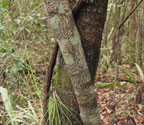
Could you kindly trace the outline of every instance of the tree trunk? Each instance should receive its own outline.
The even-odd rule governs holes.
[[[107,8],[108,0],[102,0],[97,2],[97,0],[96,0],[96,4],[87,4],[84,6],[79,14],[79,17],[77,22],[77,26],[80,34],[81,35],[81,39],[84,51],[86,58],[86,59],[90,73],[92,81],[93,83],[95,79],[95,76],[98,64],[100,53],[100,49],[101,45],[102,35],[104,27],[104,25],[106,17]]]
[[[137,42],[138,46],[137,50],[138,48],[137,59],[138,60],[137,63],[142,67],[143,66],[144,52],[143,50],[144,44],[143,40],[144,42],[144,36],[143,38],[144,34],[144,23],[143,25],[144,19],[144,15],[143,17],[144,13],[144,1],[142,4],[142,11],[143,12],[139,11],[139,15],[138,16],[139,20],[137,21],[139,21],[138,26],[138,30],[139,32],[137,40],[138,44]]]
[[[82,9],[81,14],[80,16],[82,16],[80,19],[83,19],[84,13],[85,11],[90,12],[86,14],[86,17],[84,21],[85,24],[87,24],[87,28],[89,28],[89,29],[87,30],[89,32],[86,34],[86,32],[84,33],[85,35],[84,35],[86,37],[82,38],[82,41],[86,41],[87,43],[82,45],[85,46],[88,45],[88,49],[84,49],[84,52],[82,47],[80,36],[75,25],[73,18],[72,18],[72,14],[67,0],[55,0],[55,1],[47,0],[45,2],[48,11],[48,21],[52,29],[53,29],[53,34],[57,42],[57,41],[61,50],[68,72],[79,105],[81,119],[85,125],[96,125],[101,123],[97,108],[97,103],[93,93],[93,80],[94,80],[95,71],[90,71],[90,74],[89,71],[91,68],[90,63],[87,64],[86,59],[89,60],[88,62],[91,62],[91,60],[94,60],[95,61],[96,60],[95,57],[97,58],[97,61],[95,63],[92,64],[95,70],[97,69],[95,68],[98,62],[98,57],[99,57],[100,40],[101,41],[102,31],[103,31],[104,21],[105,21],[106,11],[107,10],[107,0],[103,0],[101,4],[99,4],[99,9],[95,9],[95,5],[92,6],[92,5],[88,4],[87,9]],[[89,20],[89,18],[92,19],[94,17],[94,20],[93,23],[91,23],[91,29],[88,27],[88,24],[87,23],[92,20]],[[93,34],[98,34],[94,38],[93,35],[90,34],[90,31],[92,31],[93,32]],[[93,8],[93,13],[95,13],[93,16],[91,16],[91,7]],[[79,30],[84,30],[83,27],[79,27]],[[94,26],[99,26],[100,28],[94,28]],[[90,47],[93,47],[92,49],[93,51],[90,51]],[[96,52],[97,55],[95,56],[95,53],[93,53],[93,51]],[[96,12],[99,13],[99,16],[98,15],[96,15]],[[81,21],[79,21],[77,25],[81,25],[79,24]],[[87,50],[89,50],[88,52],[88,54],[86,54]],[[96,47],[93,47],[95,43]],[[94,26],[92,26],[92,24],[94,23]],[[85,59],[85,54],[86,54],[86,59]],[[82,32],[79,33],[82,35]],[[88,43],[88,42],[91,42],[91,44]],[[90,57],[88,56],[87,55],[90,55]],[[95,29],[98,29],[98,30],[95,30]],[[98,23],[97,21],[99,21]],[[88,35],[87,37],[86,35]],[[97,49],[96,51],[95,49]],[[91,74],[93,74],[93,76]],[[95,4],[98,5],[98,4]]]
[[[137,33],[136,29],[137,31],[136,26],[136,20],[135,13],[133,13],[133,14],[130,18],[130,31],[131,29],[130,35],[129,48],[130,46],[129,51],[130,49],[130,54],[129,63],[131,67],[135,65],[133,64],[136,63],[136,50],[135,52],[136,48],[136,41],[135,43],[136,39],[136,31]],[[130,0],[130,10],[132,10],[135,6],[136,5],[136,1],[134,0]]]
[[[116,20],[115,18],[114,34],[112,42],[112,49],[113,51],[111,55],[110,63],[114,62],[118,62],[116,63],[121,64],[121,44],[119,38],[120,33],[120,29],[118,29],[118,28],[120,21],[120,9],[122,8],[118,7],[120,3],[120,1],[116,1],[115,4],[115,16]]]
[[[81,10],[78,15],[76,22],[78,30],[81,36],[81,39],[86,59],[90,73],[93,84],[94,84],[95,75],[97,68],[100,52],[100,48],[102,36],[103,29],[106,16],[107,5],[107,1],[101,1],[101,3],[91,4],[87,4],[81,8]],[[79,111],[76,98],[75,97],[72,86],[67,74],[67,71],[62,60],[64,59],[60,59],[60,64],[58,69],[59,69],[58,73],[60,74],[59,77],[59,85],[58,85],[61,91],[59,91],[59,94],[62,99],[66,105],[76,112],[79,113]],[[70,1],[71,8],[73,8],[73,6],[75,3]]]

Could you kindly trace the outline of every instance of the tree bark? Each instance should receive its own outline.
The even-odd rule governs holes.
[[[103,0],[99,2],[96,2],[96,4],[88,4],[88,3],[83,6],[77,15],[76,24],[81,37],[82,44],[86,58],[86,59],[90,73],[91,78],[94,85],[95,76],[98,64],[99,59],[101,42],[102,38],[102,34],[106,17],[107,6],[108,2],[107,0]],[[63,64],[60,63],[60,70],[59,70],[61,77],[59,77],[59,80],[62,87],[65,86],[64,91],[60,92],[59,92],[62,99],[71,109],[77,112],[78,112],[78,108],[77,107],[75,98],[72,90],[74,89],[71,86],[69,78],[67,76],[67,72]],[[73,8],[73,5],[75,5],[75,3],[70,1],[71,8]],[[65,97],[65,95],[69,95],[69,98]],[[68,90],[69,94],[67,92]],[[61,62],[63,61],[58,61]]]
[[[94,125],[101,124],[100,119],[100,117],[97,108],[97,103],[93,93],[93,83],[95,75],[96,66],[98,62],[97,60],[95,64],[92,64],[94,68],[94,70],[91,68],[90,62],[93,60],[95,63],[95,57],[98,58],[99,56],[100,43],[106,15],[107,5],[108,1],[107,0],[103,0],[99,6],[99,10],[98,7],[95,11],[96,6],[89,4],[86,9],[83,9],[81,15],[80,14],[81,18],[82,20],[78,22],[80,23],[83,19],[85,19],[85,23],[88,29],[88,37],[85,31],[84,34],[85,38],[81,39],[87,43],[82,46],[80,36],[74,22],[70,8],[67,0],[45,0],[46,7],[48,12],[48,21],[51,26],[55,38],[58,43],[62,53],[68,72],[69,76],[71,80],[79,106],[80,111],[80,115],[84,125]],[[89,27],[90,23],[88,23],[92,18],[94,19],[93,23],[96,25],[92,26],[92,22],[90,28]],[[93,35],[97,34],[94,38],[90,33],[91,29],[93,31]],[[99,26],[98,30],[95,30],[94,26]],[[80,28],[79,26],[79,30],[84,30],[82,26],[82,24]],[[93,9],[92,8],[94,14],[91,13],[91,6]],[[83,46],[87,47],[83,52]],[[97,53],[99,53],[95,56],[93,52],[93,51]],[[89,73],[90,68],[94,71]],[[86,10],[87,12],[86,17],[84,13]],[[99,13],[98,18],[96,14],[96,13]],[[83,36],[83,32],[80,32],[82,36]],[[87,66],[87,64],[86,60],[89,62]],[[82,18],[84,16],[87,18]],[[79,25],[80,26],[81,25],[77,23],[77,25]],[[90,52],[91,48],[92,46],[92,51],[91,50]],[[93,47],[95,45],[97,47]],[[86,55],[86,59],[85,59],[85,55]],[[98,5],[98,2],[97,4],[94,5]]]
[[[118,62],[116,63],[121,64],[121,44],[119,38],[120,33],[120,29],[118,28],[120,21],[120,12],[121,8],[119,7],[118,7],[120,3],[120,1],[116,1],[115,4],[115,16],[116,20],[115,18],[114,30],[114,34],[112,42],[112,49],[113,51],[111,55],[110,62],[110,63],[114,62]]]
[[[94,0],[95,2],[95,4],[85,4],[85,6],[84,6],[79,14],[79,17],[77,21],[77,25],[79,33],[80,33],[82,44],[86,58],[86,59],[90,73],[93,84],[94,84],[95,77],[98,64],[100,53],[100,49],[101,45],[102,35],[104,27],[106,16],[108,0]]]
[[[136,64],[136,50],[135,52],[136,48],[136,41],[135,43],[136,39],[136,31],[137,33],[136,19],[135,13],[133,13],[133,14],[130,18],[130,30],[131,30],[130,34],[131,38],[130,36],[129,47],[130,47],[129,50],[130,52],[129,63],[132,68],[134,65],[135,62]],[[135,8],[136,2],[135,0],[130,0],[130,10],[133,10]]]
[[[69,4],[70,3],[66,0],[60,0],[54,1],[56,0],[50,1],[52,0],[46,0],[45,3],[47,8],[48,14],[48,20],[50,25],[53,30],[53,32],[54,36],[58,43],[62,53],[65,63],[67,67],[72,84],[77,98],[80,110],[80,115],[82,120],[84,124],[94,125],[95,124],[100,124],[100,118],[98,114],[98,112],[96,108],[96,100],[93,93],[93,88],[91,79],[87,64],[85,58],[81,43],[80,36],[75,25]]]

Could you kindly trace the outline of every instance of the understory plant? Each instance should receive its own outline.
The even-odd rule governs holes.
[[[10,97],[6,88],[0,87],[0,92],[2,97],[2,101],[3,101],[6,112],[7,113],[2,113],[6,115],[3,115],[3,117],[7,118],[5,122],[2,124],[6,125],[10,124],[15,125],[23,124],[27,125],[29,124],[34,125],[38,125],[40,124],[40,120],[39,117],[35,111],[31,103],[29,102],[31,101],[26,101],[28,102],[28,106],[27,108],[23,108],[17,105],[16,105],[15,109],[12,105],[12,103]]]
[[[71,118],[76,119],[78,122],[78,120],[75,116],[74,112],[71,111],[63,102],[58,95],[55,89],[51,94],[49,99],[48,106],[48,113],[49,115],[48,120],[50,125],[61,125],[66,124],[71,125],[73,124],[71,120]]]
[[[16,105],[15,108],[12,106],[12,102],[9,96],[8,91],[6,88],[0,87],[0,93],[2,97],[2,101],[3,101],[6,112],[7,113],[3,113],[2,117],[6,118],[6,119],[3,124],[6,125],[10,124],[15,125],[23,124],[26,125],[40,125],[42,120],[42,119],[41,115],[37,115],[39,114],[35,111],[35,109],[32,105],[30,101],[27,101],[28,106],[27,107],[27,108],[20,107],[19,105]],[[70,110],[62,101],[58,95],[55,89],[54,91],[52,91],[49,99],[48,108],[48,113],[49,115],[48,120],[50,125],[61,125],[67,123],[68,125],[72,125],[73,124],[71,120],[72,118],[76,120],[78,123],[78,119],[75,117],[75,113]]]

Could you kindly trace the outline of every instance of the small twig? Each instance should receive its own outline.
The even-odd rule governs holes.
[[[119,30],[121,27],[128,19],[135,11],[143,1],[144,0],[140,0],[139,2],[135,7],[128,15],[120,24],[118,28]]]

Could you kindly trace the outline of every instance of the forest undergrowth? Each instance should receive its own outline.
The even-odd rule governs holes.
[[[105,73],[103,73],[103,71],[100,67],[96,76],[95,87],[96,85],[95,92],[96,100],[98,101],[101,118],[103,125],[110,125],[112,121],[113,117],[112,117],[114,112],[114,116],[115,114],[114,123],[117,125],[142,125],[144,122],[144,92],[143,94],[144,89],[144,88],[142,88],[143,90],[139,90],[140,88],[130,82],[130,78],[128,81],[129,74],[127,74],[124,70],[120,70],[119,73],[119,77],[116,82],[117,83],[116,88],[115,96],[116,96],[115,100],[115,104],[113,100],[114,94],[114,89],[113,89],[115,81],[114,80],[114,74],[112,74],[111,70],[115,71],[115,68],[111,68]],[[20,96],[19,99],[15,98],[14,97],[13,102],[22,107],[26,107],[29,105],[26,103],[30,101],[30,103],[34,109],[39,123],[42,117],[41,110],[41,108],[39,104],[39,99],[36,95],[34,90],[31,88],[32,89],[27,91],[30,91],[35,94],[33,94],[29,95],[29,97],[25,95],[26,96],[20,97],[23,96],[15,88],[16,96]],[[134,68],[130,69],[129,67],[125,65],[129,71],[133,74],[135,81],[138,85],[139,86],[141,86],[142,82],[138,71]],[[1,112],[0,121],[1,125],[2,125],[2,120],[9,120],[9,116],[6,113],[2,100],[0,100],[0,104]],[[26,108],[25,112],[31,112],[31,109]],[[19,111],[18,110],[19,114],[21,112],[24,116],[24,111]],[[39,82],[41,88],[43,83]]]

